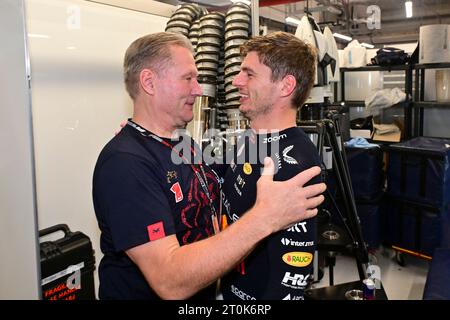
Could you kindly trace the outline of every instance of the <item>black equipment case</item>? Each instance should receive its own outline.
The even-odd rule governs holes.
[[[360,219],[361,226],[363,235],[367,245],[368,249],[376,249],[380,246],[381,242],[382,235],[381,222],[381,216],[380,212],[382,203],[384,198],[384,194],[380,194],[378,197],[372,200],[357,200],[356,203],[358,215]]]
[[[356,200],[373,201],[380,198],[383,192],[384,179],[383,164],[383,152],[380,147],[360,148],[345,146],[347,159],[354,195]]]
[[[64,237],[54,241],[45,241],[40,244],[42,299],[46,300],[95,300],[95,290],[93,273],[95,269],[95,259],[91,241],[88,236],[80,232],[71,232],[69,228],[66,224],[59,224],[39,231],[39,237],[43,237],[59,231],[64,232]]]
[[[382,241],[381,216],[380,211],[381,213],[382,206],[384,199],[384,194],[382,193],[372,200],[355,200],[355,202],[363,236],[367,246],[370,249],[376,249],[380,246]],[[330,207],[331,208],[327,208],[332,214],[331,222],[339,227],[344,228],[344,225],[335,209]],[[342,202],[338,198],[337,203],[338,208],[343,214],[345,208]]]
[[[404,142],[390,145],[387,149],[389,158],[387,170],[388,198],[386,202],[386,207],[383,211],[383,218],[385,229],[384,240],[405,252],[430,258],[437,247],[444,246],[450,237],[446,228],[450,219],[450,139],[426,137],[417,137]]]
[[[387,150],[389,154],[389,158],[387,170],[388,193],[392,196],[423,204],[439,207],[450,203],[450,139],[435,138],[429,137],[417,137],[410,140],[400,143],[390,145]]]
[[[425,258],[431,258],[433,251],[441,245],[442,232],[443,226],[442,222],[448,214],[448,209],[438,208],[390,196],[386,196],[382,212],[383,229],[385,242],[393,246],[397,250]]]
[[[353,191],[355,198],[356,207],[359,218],[364,239],[369,249],[375,249],[379,247],[381,243],[381,224],[380,205],[382,204],[384,192],[383,191],[384,178],[383,165],[383,152],[381,148],[377,147],[369,147],[359,148],[346,146],[345,149]],[[327,186],[331,193],[336,197],[338,208],[343,213],[346,209],[336,193],[337,189],[334,175],[331,174]],[[335,209],[331,207],[328,208],[332,214],[332,222],[340,227],[345,227]]]
[[[352,187],[354,195],[356,201],[374,201],[379,198],[383,194],[384,178],[385,175],[383,169],[383,152],[381,148],[377,147],[364,147],[364,148],[345,146],[345,150]],[[328,176],[327,189],[335,196],[337,196],[337,185],[336,178],[333,172],[330,172]]]
[[[381,243],[381,228],[380,205],[382,204],[384,192],[383,191],[384,180],[383,161],[383,152],[380,147],[361,148],[349,147],[345,147],[354,196],[364,238],[369,249],[377,249]]]

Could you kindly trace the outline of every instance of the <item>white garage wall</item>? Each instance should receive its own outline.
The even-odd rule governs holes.
[[[66,223],[74,231],[81,231],[90,237],[94,246],[97,267],[101,257],[99,245],[99,232],[92,204],[92,176],[95,162],[101,149],[114,134],[120,122],[131,115],[131,102],[123,87],[122,66],[124,53],[129,44],[138,37],[153,32],[163,31],[169,18],[84,0],[26,0],[26,19],[29,42],[31,69],[32,106],[35,147],[38,224],[40,230],[59,223]],[[95,281],[98,289],[98,278],[96,273]]]
[[[1,41],[0,54],[0,224],[0,300],[9,299],[39,299],[39,283],[38,276],[39,272],[34,181],[33,146],[29,81],[28,83],[29,70],[28,66],[29,62],[26,49],[26,32],[24,22],[24,0],[1,0],[0,5],[0,37]]]

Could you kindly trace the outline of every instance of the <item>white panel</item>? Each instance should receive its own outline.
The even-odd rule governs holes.
[[[383,89],[383,72],[377,71],[371,71],[369,72],[348,72],[344,73],[345,79],[345,101],[362,101],[377,91]]]
[[[424,91],[424,101],[436,101],[436,83],[435,79],[436,75],[436,69],[424,69],[420,72],[425,72]]]
[[[123,83],[122,71],[123,57],[126,49],[133,40],[148,33],[163,31],[168,18],[83,0],[27,0],[27,19],[31,58],[33,115],[35,143],[39,230],[60,223],[67,223],[72,230],[81,231],[89,236],[93,242],[98,266],[101,256],[99,245],[99,232],[92,204],[92,176],[95,162],[101,149],[113,136],[121,121],[132,115],[131,101],[126,93]],[[98,289],[98,276],[95,280]]]
[[[0,300],[9,299],[39,299],[39,272],[35,199],[33,163],[30,94],[28,79],[29,72],[25,38],[24,13],[24,6],[23,1],[13,0],[1,0],[0,5],[0,37],[1,41],[0,58],[0,191],[0,254],[1,258],[0,275]]]
[[[441,137],[450,138],[449,122],[450,116],[450,109],[445,109],[447,108],[439,109],[438,107],[431,109],[424,109],[424,136]]]

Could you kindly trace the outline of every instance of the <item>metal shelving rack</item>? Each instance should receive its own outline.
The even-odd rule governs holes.
[[[368,66],[357,68],[340,68],[341,90],[341,100],[346,102],[349,107],[356,106],[361,106],[361,104],[364,104],[364,101],[345,101],[345,73],[350,72],[357,72],[380,71],[405,71],[405,85],[406,101],[400,103],[394,106],[403,107],[405,120],[405,127],[404,138],[407,139],[412,136],[412,110],[411,106],[412,88],[412,66],[407,64],[405,65],[381,66]]]
[[[415,137],[423,135],[424,119],[424,109],[435,108],[450,108],[450,103],[446,102],[424,101],[425,72],[426,69],[441,69],[450,68],[450,63],[431,63],[429,64],[418,64],[414,65],[414,71],[415,81],[414,90],[415,88],[414,100],[411,104],[411,107],[414,111],[414,129],[413,136]]]

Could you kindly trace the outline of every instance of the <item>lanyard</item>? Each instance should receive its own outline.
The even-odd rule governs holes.
[[[212,220],[215,232],[217,233],[219,230],[218,225],[218,216],[208,189],[207,182],[207,177],[202,163],[197,164],[201,170],[198,170],[193,164],[189,164],[191,168],[195,174],[209,202],[209,204],[212,214]],[[130,118],[127,124],[137,130],[142,136],[149,137],[169,148],[173,151],[176,151],[181,158],[187,163],[189,163],[187,159],[178,151],[174,150],[174,148],[171,144],[140,126],[134,122]],[[195,157],[195,150],[191,147],[190,148],[192,153]],[[200,171],[202,175],[200,175]]]

